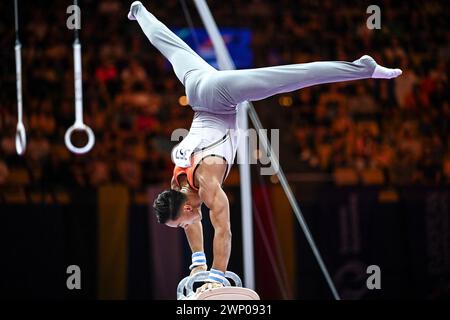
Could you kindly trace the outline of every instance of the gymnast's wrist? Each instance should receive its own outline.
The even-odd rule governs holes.
[[[225,276],[224,272],[221,271],[216,269],[211,268],[208,276],[207,282],[211,282],[218,283],[224,285],[226,280],[225,281]]]
[[[206,270],[207,266],[207,262],[206,257],[204,252],[200,251],[192,253],[191,259],[192,257],[192,262],[189,268],[191,270],[200,266],[204,266]]]

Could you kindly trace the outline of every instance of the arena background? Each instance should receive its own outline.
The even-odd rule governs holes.
[[[280,129],[280,160],[342,299],[449,299],[450,289],[450,221],[449,217],[450,147],[449,131],[450,113],[448,82],[450,49],[449,8],[447,1],[307,1],[231,0],[207,2],[219,26],[247,30],[251,34],[250,50],[252,67],[326,60],[350,60],[370,53],[381,65],[403,68],[403,75],[394,81],[369,80],[317,86],[254,103],[265,129]],[[194,112],[184,105],[183,88],[160,53],[149,42],[136,24],[125,19],[131,1],[103,0],[81,0],[81,38],[83,58],[84,119],[97,135],[94,149],[85,155],[73,155],[64,145],[64,133],[74,122],[73,58],[72,53],[73,32],[66,28],[68,1],[19,0],[23,69],[24,117],[28,140],[26,155],[18,156],[15,150],[16,105],[13,1],[0,1],[0,236],[0,290],[2,298],[55,299],[174,299],[176,283],[188,273],[190,254],[182,232],[156,224],[151,207],[154,195],[168,186],[172,168],[170,135],[175,128],[188,128]],[[263,299],[333,299],[276,177],[260,176],[261,164],[252,166],[256,279],[256,290]],[[242,276],[242,263],[239,174],[236,165],[225,186],[232,212],[233,247],[229,268]],[[188,27],[180,1],[171,0],[143,2],[158,18],[174,30]],[[68,290],[66,268],[78,264],[82,273],[82,290]],[[366,8],[373,3],[381,8],[381,30],[368,30]],[[366,286],[368,265],[379,265],[381,272],[381,290],[369,290]],[[205,210],[205,239],[207,257],[211,261],[212,230]],[[187,1],[196,28],[203,26],[191,2]],[[75,137],[81,144],[85,136]]]

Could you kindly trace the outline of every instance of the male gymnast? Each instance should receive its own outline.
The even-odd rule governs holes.
[[[332,61],[285,65],[253,69],[218,71],[205,61],[143,6],[141,2],[136,1],[131,4],[128,19],[137,21],[150,42],[169,60],[177,77],[184,86],[189,103],[195,113],[189,133],[172,151],[172,159],[175,164],[170,188],[157,196],[153,206],[158,222],[171,227],[183,227],[192,252],[191,275],[199,271],[207,271],[207,263],[203,246],[202,218],[201,207],[203,203],[209,208],[210,219],[214,229],[213,252],[213,261],[209,274],[208,281],[198,290],[200,291],[223,286],[231,251],[231,236],[229,205],[228,198],[222,188],[222,184],[228,175],[235,158],[238,141],[237,128],[237,104],[246,101],[256,101],[281,93],[289,92],[314,85],[344,81],[374,78],[390,79],[401,75],[402,70],[386,68],[377,64],[372,57],[365,55],[352,62]]]

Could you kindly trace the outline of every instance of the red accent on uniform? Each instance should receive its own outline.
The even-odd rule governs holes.
[[[177,185],[179,186],[178,178],[181,174],[185,174],[187,177],[190,187],[196,191],[198,191],[198,189],[194,184],[194,175],[195,167],[197,166],[192,166],[187,168],[183,168],[176,166],[175,165],[173,172],[173,177]]]

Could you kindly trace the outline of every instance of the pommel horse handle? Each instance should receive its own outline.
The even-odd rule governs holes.
[[[226,279],[225,287],[210,290],[197,294],[193,290],[194,283],[206,281],[210,272],[207,271],[197,273],[192,276],[187,276],[179,282],[177,289],[177,299],[180,300],[258,300],[260,299],[256,292],[246,288],[242,288],[242,281],[238,275],[230,271],[225,272],[225,277],[230,279],[234,282],[234,286],[231,286],[230,282]]]

